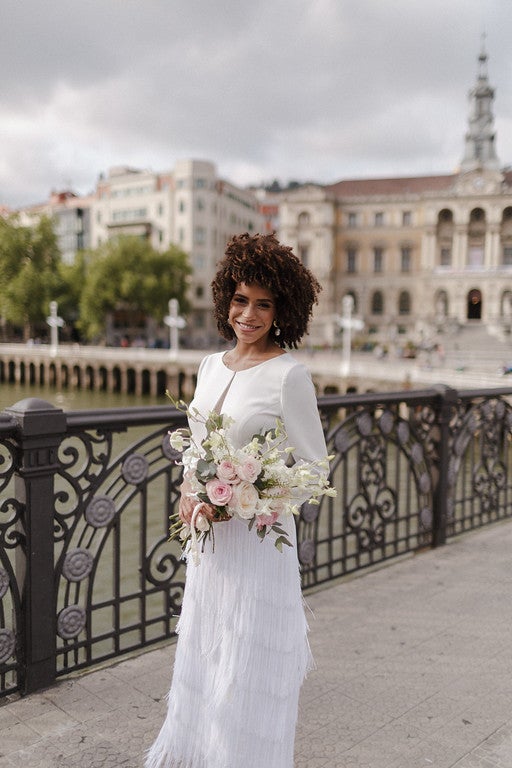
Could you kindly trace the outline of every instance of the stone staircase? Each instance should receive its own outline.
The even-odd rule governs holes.
[[[512,366],[512,337],[503,339],[489,332],[487,326],[481,323],[475,324],[469,323],[452,332],[436,335],[436,342],[443,346],[445,359],[444,363],[446,367],[457,369],[468,369],[485,371],[489,373],[499,371],[506,367]]]

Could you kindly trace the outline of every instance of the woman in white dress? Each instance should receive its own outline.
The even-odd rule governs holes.
[[[243,521],[235,518],[215,524],[214,548],[208,539],[198,567],[189,562],[166,720],[146,759],[145,768],[292,768],[299,689],[311,664],[300,582],[294,518],[280,520],[293,546],[278,551],[269,536],[262,540]],[[276,418],[283,420],[295,460],[317,461],[326,458],[326,448],[310,373],[283,348],[295,348],[305,333],[321,286],[289,248],[281,245],[273,235],[244,235],[232,238],[212,284],[215,314],[220,334],[237,342],[230,351],[207,356],[200,365],[196,390],[192,404],[203,415],[214,409],[235,419],[229,433],[236,447],[247,443],[254,434],[276,427]],[[188,496],[185,478],[180,503],[180,517],[189,522],[196,501]],[[204,438],[203,425],[192,421],[190,426],[197,442]]]

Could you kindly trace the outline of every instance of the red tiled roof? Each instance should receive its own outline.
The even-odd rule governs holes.
[[[375,195],[415,194],[430,191],[441,191],[449,189],[453,184],[457,174],[419,177],[362,179],[344,180],[324,187],[337,197],[349,197]]]

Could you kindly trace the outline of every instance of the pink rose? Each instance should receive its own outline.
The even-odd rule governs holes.
[[[232,461],[228,460],[222,460],[218,466],[216,474],[219,479],[226,482],[231,482],[237,479],[236,467]]]
[[[232,487],[233,497],[230,506],[238,517],[249,520],[254,516],[259,497],[257,489],[251,483],[243,480],[240,484]]]
[[[257,528],[260,529],[267,525],[270,526],[276,522],[278,518],[278,512],[275,511],[268,514],[261,513],[263,514],[256,515],[256,520]]]
[[[216,478],[213,478],[206,483],[205,487],[208,497],[212,504],[219,506],[224,506],[231,500],[233,492],[231,486],[226,482]]]
[[[237,473],[242,481],[246,481],[250,483],[254,483],[260,474],[262,466],[260,461],[254,457],[248,455],[237,468]]]

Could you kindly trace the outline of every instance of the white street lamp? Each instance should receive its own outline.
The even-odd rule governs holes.
[[[57,355],[58,349],[58,329],[65,325],[63,318],[58,316],[57,312],[58,306],[57,301],[51,301],[49,305],[50,309],[50,316],[46,318],[46,323],[50,326],[51,332],[50,356],[54,357]]]
[[[179,316],[179,304],[177,299],[174,298],[169,300],[169,315],[163,318],[165,323],[169,328],[170,334],[170,357],[172,360],[176,360],[179,348],[179,330],[183,329],[186,325],[186,322],[183,317]]]
[[[342,301],[342,309],[343,313],[342,317],[337,316],[336,320],[338,324],[343,330],[342,360],[341,367],[341,376],[348,376],[350,369],[351,345],[351,335],[352,331],[362,330],[364,326],[364,322],[357,318],[352,318],[352,313],[354,306],[354,300],[351,294],[347,294]]]

